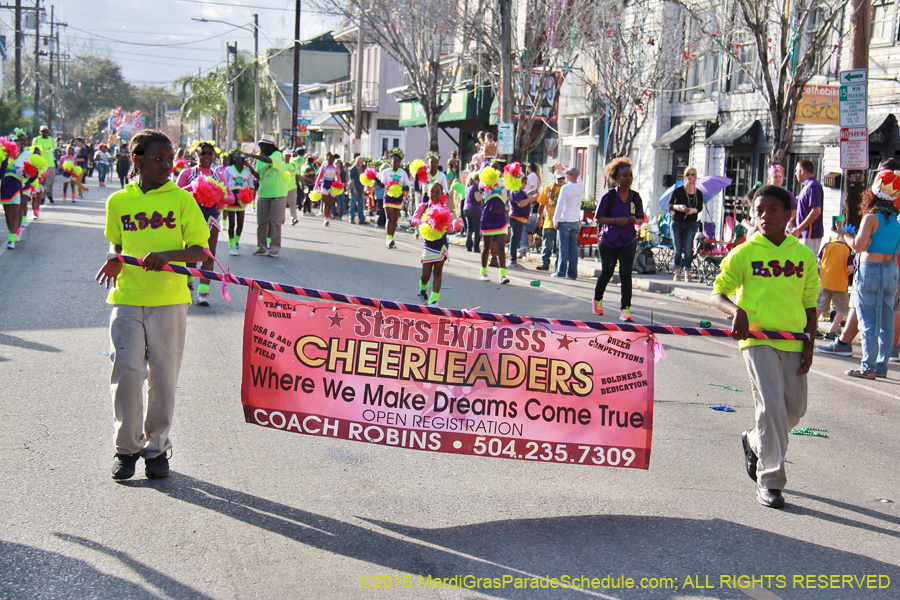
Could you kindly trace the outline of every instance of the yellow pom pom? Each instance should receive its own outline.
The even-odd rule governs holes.
[[[393,198],[398,198],[402,196],[403,190],[401,185],[396,183],[391,185],[387,188],[387,195]]]
[[[47,168],[48,164],[46,159],[40,155],[32,154],[28,159],[31,164],[37,168],[39,173],[43,173]]]
[[[84,171],[83,167],[77,166],[74,169],[74,173],[77,175],[81,175]]]
[[[368,178],[365,174],[361,174],[359,178],[361,184],[366,187],[370,187],[374,185],[374,180]]]
[[[503,176],[504,187],[509,191],[514,192],[518,191],[522,188],[523,180],[508,173]]]
[[[311,201],[316,202],[320,200],[321,200],[322,196],[321,192],[317,191],[312,191],[309,196]]]
[[[435,230],[427,223],[422,222],[419,226],[419,232],[423,238],[429,241],[435,241],[439,239],[444,236],[444,234]]]
[[[63,169],[66,171],[74,171],[75,167],[74,162],[69,160],[68,160],[63,162]]]
[[[500,173],[498,170],[491,167],[487,167],[480,172],[480,179],[481,187],[486,188],[494,188],[500,180]]]
[[[426,166],[424,161],[420,159],[417,159],[411,163],[409,168],[412,175],[415,175],[418,171],[420,169]]]

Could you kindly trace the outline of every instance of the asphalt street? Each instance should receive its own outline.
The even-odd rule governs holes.
[[[263,599],[348,598],[643,598],[867,599],[900,597],[900,439],[900,365],[892,364],[887,381],[848,380],[842,371],[858,364],[859,346],[854,359],[816,355],[809,381],[809,411],[800,426],[828,429],[828,438],[791,436],[785,511],[762,508],[744,469],[739,433],[753,425],[753,402],[743,361],[731,340],[663,336],[667,356],[656,365],[653,447],[649,471],[553,464],[421,452],[275,431],[245,423],[240,398],[244,288],[229,286],[233,302],[223,301],[214,283],[211,307],[191,306],[173,436],[172,474],[168,479],[115,482],[109,477],[112,447],[106,292],[93,281],[108,248],[103,235],[104,200],[116,187],[92,187],[84,201],[46,206],[17,249],[0,256],[0,598]],[[256,216],[249,214],[241,256],[231,257],[220,241],[219,260],[235,274],[375,298],[415,302],[422,243],[401,233],[397,250],[385,250],[383,230],[336,221],[328,228],[312,216],[284,229],[284,250],[278,259],[251,256]],[[475,255],[455,245],[444,271],[442,306],[589,321],[594,280],[558,280],[535,270],[511,271],[512,285],[479,282]],[[725,316],[705,305],[649,292],[636,292],[634,310],[638,321],[690,326],[703,319],[727,328]],[[516,589],[514,579],[566,576],[610,579],[593,589]],[[423,587],[422,581],[469,576],[511,581],[501,588]],[[620,578],[657,587],[620,589]],[[739,575],[757,578],[756,587],[738,588]],[[611,286],[606,308],[618,308],[618,290]],[[732,413],[709,410],[714,403],[733,406]]]

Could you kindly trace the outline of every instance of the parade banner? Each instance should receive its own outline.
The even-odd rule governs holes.
[[[349,304],[288,299],[258,288],[247,295],[243,353],[242,402],[247,423],[297,433],[429,451],[535,461],[648,469],[651,447],[655,337],[647,332],[601,331],[561,324],[496,322],[471,317],[457,317]]]

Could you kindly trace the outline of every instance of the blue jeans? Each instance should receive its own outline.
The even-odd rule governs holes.
[[[674,265],[676,269],[690,269],[693,259],[693,252],[694,240],[697,232],[698,222],[672,221],[671,225],[674,248]]]
[[[99,162],[95,164],[98,174],[99,183],[104,184],[109,168],[106,163]]]
[[[346,194],[341,194],[334,198],[333,216],[339,219],[343,217],[343,215],[347,213],[347,199]]]
[[[471,251],[480,252],[481,239],[480,226],[481,210],[466,210],[463,214],[466,228],[466,247],[467,251]]]
[[[541,264],[545,267],[549,267],[551,258],[557,239],[557,231],[554,229],[548,229],[546,228],[542,230],[542,249]]]
[[[509,262],[513,264],[517,263],[520,246],[523,233],[526,224],[510,217],[509,222],[511,233],[508,250]]]
[[[351,220],[358,218],[359,223],[365,223],[364,208],[365,203],[363,194],[351,194],[349,211]]]
[[[559,253],[556,274],[559,277],[567,277],[571,279],[577,279],[578,243],[578,235],[580,231],[580,222],[561,222],[557,225],[559,244]]]
[[[892,260],[886,263],[860,262],[854,286],[854,291],[861,335],[862,357],[861,368],[865,371],[872,371],[885,374],[893,343],[893,302],[898,288],[898,267],[896,261]]]

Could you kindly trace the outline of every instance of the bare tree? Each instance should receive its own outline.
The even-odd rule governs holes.
[[[438,151],[438,119],[450,104],[452,95],[459,81],[460,67],[467,62],[472,44],[473,30],[469,16],[482,11],[485,0],[422,0],[413,4],[394,0],[315,0],[317,6],[326,12],[343,15],[350,23],[363,19],[366,38],[372,40],[405,69],[408,84],[423,109],[431,151]]]
[[[648,119],[649,108],[664,90],[673,87],[683,79],[701,41],[672,35],[672,24],[685,14],[679,7],[662,5],[657,0],[633,0],[626,5],[616,0],[606,0],[592,3],[584,15],[582,54],[584,69],[580,74],[588,93],[588,101],[593,112],[604,113],[609,127],[605,151],[606,162],[616,157],[629,155],[635,139]]]
[[[783,164],[792,144],[798,106],[805,86],[822,68],[823,61],[827,61],[841,36],[838,20],[849,0],[796,0],[787,4],[780,0],[672,0],[688,11],[693,18],[691,25],[728,57],[731,70],[741,69],[766,102],[773,128],[773,149],[769,162]]]
[[[515,145],[512,160],[523,161],[527,154],[541,144],[548,128],[548,122],[558,102],[560,88],[578,57],[580,48],[580,32],[585,25],[583,18],[591,0],[520,0],[517,10],[510,11],[514,15],[518,15],[518,23],[511,24],[510,49],[507,57],[502,53],[500,43],[502,30],[499,10],[478,15],[473,22],[477,35],[476,82],[489,84],[502,103],[504,91],[501,84],[501,65],[503,58],[510,58],[514,70],[512,78],[513,117],[515,121]]]

